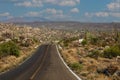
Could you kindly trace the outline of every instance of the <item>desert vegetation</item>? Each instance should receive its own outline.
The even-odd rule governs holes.
[[[120,31],[115,29],[111,28],[111,30],[107,31],[100,30],[92,31],[88,29],[81,32],[78,31],[79,35],[74,39],[71,39],[75,37],[73,36],[68,38],[62,39],[60,43],[59,44],[61,48],[60,49],[62,55],[65,60],[71,68],[72,69],[84,80],[105,80],[103,79],[110,80],[119,80],[120,78],[120,59],[118,58],[120,55]]]
[[[33,51],[36,50],[37,46],[41,44],[48,43],[58,43],[59,47],[59,51],[60,51],[62,56],[70,68],[75,72],[84,80],[120,80],[120,30],[119,23],[109,23],[111,24],[105,23],[101,24],[97,23],[76,23],[70,22],[72,23],[44,23],[36,24],[32,23],[27,25],[21,24],[17,25],[13,24],[6,24],[0,23],[0,72],[2,72],[10,69],[15,67],[20,63],[25,60],[28,56],[32,55]],[[47,26],[45,27],[41,27],[42,25]],[[34,25],[35,26],[31,27],[30,26],[34,24]],[[118,24],[115,27],[114,24]],[[62,26],[64,27],[59,27]]]
[[[12,24],[8,24],[0,23],[0,72],[2,72],[8,70],[17,66],[18,65],[28,57],[31,55],[32,55],[33,51],[35,50],[36,46],[40,44],[39,40],[38,38],[33,36],[35,33],[30,33],[30,32],[32,28],[25,26],[27,27],[22,27]],[[33,31],[35,31],[34,29]]]
[[[10,41],[9,42],[5,42],[1,44],[0,45],[0,57],[8,56],[9,55],[13,55],[17,57],[20,56],[20,52],[19,48],[14,42]]]

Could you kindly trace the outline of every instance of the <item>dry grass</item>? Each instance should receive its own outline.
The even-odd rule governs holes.
[[[8,71],[8,70],[13,68],[17,66],[21,63],[27,58],[31,55],[32,55],[35,49],[34,47],[37,45],[33,45],[32,47],[27,48],[23,50],[21,50],[20,55],[20,57],[16,57],[11,55],[9,56],[4,57],[0,59],[0,72]]]
[[[63,49],[61,52],[61,53],[63,57],[66,61],[68,63],[73,63],[75,62],[80,63],[84,66],[83,67],[81,71],[79,71],[78,75],[80,75],[80,77],[84,80],[113,80],[113,78],[111,77],[105,76],[107,75],[97,73],[97,69],[100,69],[98,68],[102,69],[106,68],[110,65],[112,64],[113,65],[118,67],[120,71],[120,66],[119,62],[116,62],[116,58],[110,59],[106,58],[98,57],[98,59],[96,59],[89,57],[85,56],[89,53],[86,51],[90,50],[89,51],[96,48],[97,47],[92,46],[92,48],[86,47],[70,47],[66,49]],[[78,51],[79,49],[79,53],[78,55]],[[87,48],[88,50],[86,50]]]
[[[67,49],[63,51],[62,52],[62,56],[65,58],[66,62],[72,63],[80,61],[78,60],[79,58],[77,54],[76,55],[77,51],[76,48],[71,48],[73,49]]]

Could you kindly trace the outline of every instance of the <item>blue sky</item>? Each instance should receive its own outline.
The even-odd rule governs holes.
[[[0,0],[0,21],[2,21],[17,18],[21,18],[28,17],[32,19],[39,18],[54,21],[71,21],[88,22],[120,22],[120,0]]]

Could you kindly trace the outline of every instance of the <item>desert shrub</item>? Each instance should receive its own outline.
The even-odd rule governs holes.
[[[63,40],[63,43],[66,45],[64,46],[69,46],[67,45],[73,41],[78,40],[78,37],[70,37],[72,38],[67,38]]]
[[[87,44],[87,40],[84,39],[81,43],[83,46]]]
[[[19,38],[21,41],[25,39],[25,36],[19,36]]]
[[[8,32],[4,33],[2,33],[2,37],[7,38],[12,38],[12,34]]]
[[[15,43],[19,43],[19,42],[18,38],[14,38],[11,40]]]
[[[72,63],[68,65],[74,70],[78,72],[81,71],[81,70],[83,66],[82,64],[78,63]]]
[[[102,47],[105,47],[107,45],[105,41],[101,41],[103,42],[100,42]]]
[[[21,42],[20,46],[25,47],[29,47],[30,45],[30,43],[26,42],[22,43]]]
[[[0,56],[14,55],[14,56],[18,57],[20,55],[19,48],[14,42],[10,41],[8,42],[7,42],[0,44]]]
[[[101,56],[99,51],[97,50],[93,50],[92,52],[88,54],[88,56],[96,59],[100,56]]]
[[[31,39],[27,39],[23,41],[20,45],[20,46],[24,47],[28,47],[34,44],[34,41]]]
[[[120,50],[119,46],[113,46],[104,50],[103,57],[110,58],[111,58],[115,57],[120,56]]]
[[[37,38],[33,37],[33,41],[36,43],[40,42],[39,41]]]
[[[93,45],[97,44],[99,39],[96,35],[89,32],[86,33],[86,38],[84,39],[87,39],[89,43],[93,44]]]
[[[68,43],[67,42],[63,44],[65,45],[63,46],[68,47]]]
[[[90,41],[92,45],[93,44],[96,44],[98,42],[98,38],[96,37],[91,37]]]

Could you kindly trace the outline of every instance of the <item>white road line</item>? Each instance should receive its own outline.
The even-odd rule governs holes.
[[[59,56],[62,61],[66,67],[77,79],[78,80],[83,80],[79,78],[79,76],[74,73],[68,66],[61,56],[57,46],[56,44],[56,48]]]

